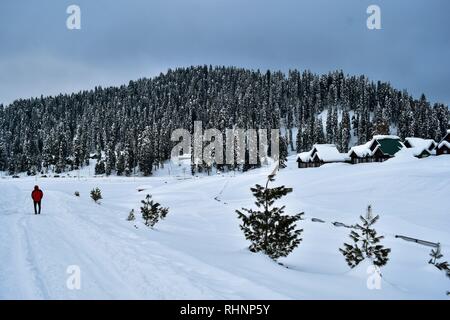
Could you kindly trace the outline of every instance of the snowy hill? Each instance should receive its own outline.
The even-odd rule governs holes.
[[[336,164],[310,169],[297,169],[294,156],[290,158],[288,168],[279,171],[275,183],[293,187],[294,191],[283,202],[287,213],[305,212],[305,220],[298,224],[304,230],[302,244],[288,257],[281,260],[288,268],[278,265],[263,255],[251,253],[246,249],[248,245],[240,229],[235,209],[254,206],[249,188],[256,183],[262,183],[272,168],[267,167],[234,176],[222,175],[194,177],[159,176],[147,178],[40,178],[0,179],[0,299],[94,299],[98,298],[195,299],[410,299],[446,299],[445,292],[450,289],[450,283],[444,274],[428,263],[430,248],[394,238],[398,234],[441,243],[444,257],[450,259],[450,218],[447,205],[443,203],[450,192],[450,157],[442,156],[419,160],[406,155],[382,163],[352,165]],[[383,269],[382,290],[368,290],[367,285],[367,263],[350,270],[338,249],[348,240],[349,228],[332,226],[331,222],[338,221],[350,225],[356,222],[369,203],[381,217],[376,226],[378,233],[385,236],[383,243],[392,250],[388,264]],[[139,213],[140,201],[150,192],[156,201],[170,208],[168,217],[152,230],[142,225]],[[44,190],[43,215],[33,215],[30,193],[36,183]],[[66,286],[67,268],[73,264],[81,269],[81,290],[69,290]],[[89,190],[98,186],[102,191],[104,200],[96,205],[89,197]],[[137,214],[137,223],[126,221],[127,213],[134,208]],[[325,223],[311,222],[312,217],[323,219]],[[81,197],[74,197],[74,191],[80,191]]]
[[[17,100],[7,106],[0,106],[0,171],[6,171],[10,174],[57,172],[61,173],[84,166],[92,160],[92,153],[101,155],[97,173],[127,175],[138,166],[141,173],[149,174],[171,157],[171,151],[175,144],[170,138],[176,129],[185,129],[195,135],[195,121],[202,121],[201,129],[214,128],[224,133],[229,128],[253,129],[264,128],[283,129],[292,150],[299,152],[309,150],[316,143],[334,143],[342,153],[348,151],[349,147],[369,141],[374,134],[394,134],[402,137],[419,137],[440,141],[448,128],[450,113],[446,105],[429,101],[424,95],[415,100],[407,91],[396,89],[388,83],[371,81],[366,77],[345,74],[342,70],[319,74],[308,71],[292,70],[287,73],[276,71],[265,72],[241,68],[203,65],[170,70],[152,78],[132,81],[126,86],[93,89],[72,94]],[[199,165],[197,172],[205,171],[204,165]]]

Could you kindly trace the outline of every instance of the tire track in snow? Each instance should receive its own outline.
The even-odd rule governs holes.
[[[32,226],[36,228],[31,232],[34,238],[38,239],[44,248],[36,247],[36,251],[40,253],[41,258],[37,263],[41,265],[50,283],[51,297],[56,298],[68,297],[77,298],[81,297],[94,298],[115,298],[112,283],[116,283],[124,292],[130,292],[130,288],[121,275],[116,272],[111,266],[110,257],[105,255],[102,251],[97,249],[98,237],[94,237],[91,241],[86,241],[86,234],[90,232],[88,228],[82,229],[78,223],[80,219],[75,215],[68,213],[69,208],[59,199],[66,196],[53,191],[47,191],[47,205],[50,209],[42,216],[38,216],[37,219],[48,219],[46,222],[53,231],[49,235],[41,234],[38,223]],[[82,287],[80,291],[67,289],[65,281],[68,276],[65,272],[69,265],[77,265],[81,268],[82,276]],[[55,252],[50,255],[45,251],[45,246]]]
[[[29,231],[30,229],[28,225],[29,217],[23,215],[18,221],[20,235],[21,247],[21,254],[24,260],[24,264],[28,274],[34,284],[33,288],[38,297],[42,299],[49,299],[50,297],[44,280],[41,276],[43,271],[39,269],[35,255],[34,246],[29,236]]]
[[[26,209],[24,204],[30,201],[24,196],[18,196],[21,194],[20,189],[2,186],[2,199],[1,216],[8,223],[1,223],[5,229],[1,233],[4,238],[2,242],[5,246],[0,253],[0,258],[2,256],[1,273],[11,276],[10,280],[5,276],[4,290],[9,293],[7,298],[18,298],[25,299],[48,298],[44,283],[40,277],[39,272],[36,268],[30,241],[27,234],[27,229],[26,222],[31,216],[26,214]],[[23,205],[17,206],[19,204]]]
[[[46,211],[45,215],[35,217],[38,219],[51,218],[52,237],[58,238],[58,247],[72,247],[71,261],[78,264],[89,273],[89,283],[96,288],[97,297],[107,296],[113,298],[121,297],[126,298],[167,298],[174,293],[186,298],[194,291],[200,296],[202,292],[212,293],[202,287],[196,285],[194,280],[188,280],[182,274],[182,270],[173,268],[173,263],[164,256],[150,252],[140,243],[143,239],[135,235],[138,246],[129,243],[131,233],[107,222],[98,209],[94,210],[91,204],[84,210],[87,214],[68,206],[63,205],[65,195],[47,191],[47,206],[52,208],[52,212]],[[39,232],[37,224],[33,224],[34,230],[30,230],[30,234],[35,238]],[[56,293],[60,297],[61,292],[56,292],[53,284],[51,297]],[[65,256],[60,256],[58,260],[64,260]],[[87,279],[85,271],[82,279]],[[37,251],[43,250],[39,247],[35,247]],[[43,262],[42,259],[38,260],[38,264]],[[104,283],[110,283],[105,288]],[[188,286],[190,290],[183,290]],[[46,270],[45,266],[40,270]],[[73,201],[72,197],[67,200]]]

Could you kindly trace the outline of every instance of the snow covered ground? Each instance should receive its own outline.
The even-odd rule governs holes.
[[[246,249],[248,245],[240,229],[235,209],[254,206],[249,188],[256,183],[263,183],[271,167],[266,167],[243,174],[203,177],[157,175],[149,178],[40,178],[0,179],[0,299],[140,299],[446,299],[450,284],[444,273],[428,263],[430,248],[394,238],[398,234],[441,243],[445,258],[450,261],[450,215],[448,204],[450,189],[450,155],[417,160],[406,155],[383,163],[351,165],[337,164],[308,169],[296,169],[295,157],[290,157],[289,166],[278,173],[275,183],[293,187],[294,191],[282,200],[288,213],[305,212],[305,220],[298,224],[304,230],[302,243],[290,256],[281,260],[288,268],[278,265],[263,255],[251,253]],[[383,244],[392,249],[388,265],[382,269],[383,276],[380,290],[368,290],[367,262],[350,271],[339,249],[348,239],[349,229],[333,226],[331,222],[356,223],[369,203],[381,217],[375,228],[386,237]],[[170,209],[168,217],[152,230],[140,223],[139,206],[147,193],[152,194],[154,199]],[[42,216],[34,216],[30,195],[34,184],[39,184],[44,192]],[[81,271],[81,290],[67,289],[67,267],[78,265]],[[89,190],[98,186],[102,191],[104,200],[96,205],[89,197]],[[127,214],[133,207],[137,214],[137,223],[126,221]],[[323,219],[326,223],[311,222],[312,217]],[[80,191],[81,197],[74,197],[74,191]]]

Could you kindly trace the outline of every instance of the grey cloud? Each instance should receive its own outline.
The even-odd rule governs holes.
[[[251,68],[288,70],[294,68],[323,72],[340,69],[352,74],[367,74],[371,79],[389,81],[400,89],[407,88],[415,97],[423,92],[433,101],[450,102],[449,82],[450,78],[450,20],[447,16],[450,6],[449,0],[412,1],[402,0],[210,0],[117,0],[76,1],[45,0],[32,2],[20,0],[0,4],[0,103],[7,103],[16,98],[75,91],[91,88],[95,85],[113,85],[125,83],[132,79],[153,76],[170,67],[204,64],[232,65]],[[65,28],[66,6],[75,3],[81,6],[82,13],[82,30],[70,31]],[[377,3],[382,9],[382,31],[369,31],[365,26],[367,5]]]

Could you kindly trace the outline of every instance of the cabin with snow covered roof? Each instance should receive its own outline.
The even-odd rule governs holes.
[[[331,163],[339,163],[347,162],[349,159],[346,154],[340,153],[337,148],[334,144],[315,144],[310,152],[306,152],[300,153],[297,158],[298,167],[301,168],[319,167],[324,164]]]
[[[429,156],[435,154],[435,148],[437,147],[437,143],[432,139],[426,139],[411,137],[406,137],[404,143],[405,147],[411,150],[414,156],[418,158],[424,158]]]
[[[310,155],[311,151],[309,151],[305,152],[299,153],[297,158],[298,168],[307,168],[312,167],[312,164]]]
[[[372,152],[369,147],[370,147],[371,142],[369,142],[365,144],[352,147],[349,152],[348,155],[352,164],[354,164],[372,162],[373,158],[372,157]]]
[[[436,148],[436,155],[450,155],[450,130],[447,130],[447,132],[445,136]]]
[[[363,145],[356,146],[351,148],[348,154],[352,164],[372,162],[382,162],[391,158],[400,150],[406,146],[401,142],[399,137],[391,135],[375,135],[372,140]]]

